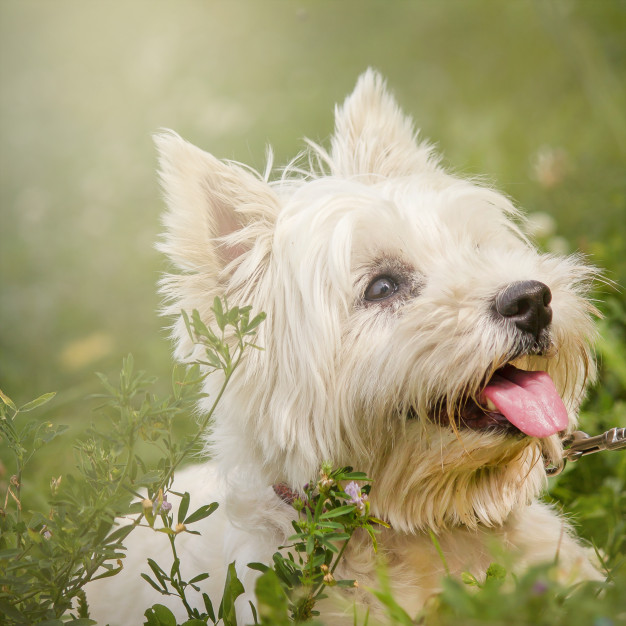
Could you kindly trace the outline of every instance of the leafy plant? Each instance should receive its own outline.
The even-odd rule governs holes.
[[[222,394],[264,316],[260,314],[250,320],[250,307],[229,307],[216,298],[213,308],[219,330],[219,336],[203,324],[194,310],[191,322],[184,316],[195,342],[205,346],[206,359],[188,368],[178,367],[173,370],[171,395],[160,399],[148,391],[154,380],[135,370],[132,354],[125,359],[117,386],[99,374],[104,390],[101,409],[108,418],[104,427],[92,427],[87,439],[75,445],[80,478],[69,475],[52,479],[49,512],[23,512],[21,501],[22,475],[33,454],[63,431],[64,427],[35,421],[21,424],[23,414],[50,401],[55,394],[46,394],[19,408],[5,393],[0,396],[0,432],[13,455],[15,470],[6,488],[4,507],[0,511],[0,610],[8,624],[60,623],[63,616],[90,624],[83,588],[88,581],[115,575],[122,568],[123,542],[138,525],[154,526],[155,515],[154,501],[164,513],[175,469],[195,450]],[[201,394],[198,383],[218,368],[224,375],[222,386],[195,433],[179,441],[173,432],[173,421],[183,414],[187,418]],[[184,526],[211,514],[217,505],[205,505],[187,517],[188,494],[176,494],[182,498],[180,527],[156,529],[173,537],[179,532],[194,532]],[[170,577],[174,590],[184,600],[185,583],[176,569]],[[145,461],[146,446],[156,448],[160,457],[156,469]],[[114,520],[137,513],[132,523],[113,528]],[[200,364],[206,369],[201,375]]]
[[[293,505],[300,515],[298,520],[292,522],[295,534],[288,539],[294,543],[281,548],[287,550],[286,554],[279,551],[274,554],[272,567],[258,563],[248,564],[252,568],[264,573],[257,585],[257,594],[270,597],[276,606],[284,607],[292,620],[297,623],[306,621],[320,613],[314,608],[317,602],[326,597],[325,591],[327,587],[339,587],[352,588],[357,586],[357,581],[336,579],[334,574],[355,531],[360,528],[369,533],[375,551],[377,547],[375,525],[389,526],[384,522],[370,515],[368,497],[370,485],[359,486],[356,481],[369,483],[370,479],[362,472],[354,472],[350,466],[333,470],[329,462],[322,465],[319,480],[307,486],[302,498],[295,498]],[[267,601],[262,603],[261,611],[262,623],[274,623],[277,618],[273,607]]]
[[[444,578],[442,582],[442,592],[431,600],[421,615],[418,623],[428,626],[455,626],[459,624],[470,626],[526,626],[530,624],[541,626],[612,626],[623,622],[626,617],[626,604],[623,597],[625,579],[622,573],[613,584],[586,582],[574,586],[559,582],[555,564],[545,564],[529,568],[519,576],[515,576],[499,565],[492,563],[485,581],[479,581],[469,574],[465,574],[462,580],[451,577]]]
[[[315,608],[316,603],[326,597],[326,587],[354,588],[357,581],[336,579],[334,575],[349,542],[356,530],[361,529],[368,533],[376,550],[376,525],[389,526],[384,522],[370,515],[368,497],[370,485],[359,486],[357,482],[370,483],[368,476],[349,467],[333,470],[329,462],[322,465],[319,480],[308,485],[301,497],[295,497],[292,503],[300,518],[292,522],[295,533],[289,538],[290,544],[275,551],[271,564],[252,563],[247,566],[262,573],[255,588],[258,606],[251,605],[256,623],[274,625],[305,622],[320,614]],[[189,618],[183,626],[222,622],[226,626],[236,626],[237,622],[234,606],[235,599],[245,591],[237,576],[234,562],[229,565],[222,600],[216,617],[210,598],[203,592],[204,612],[191,608],[184,593],[188,587],[200,592],[195,583],[208,578],[208,573],[200,574],[187,582],[180,578],[180,562],[174,545],[178,532],[187,530],[181,526],[190,495],[184,493],[179,511],[177,530],[171,531],[174,523],[172,513],[162,513],[163,527],[161,531],[168,533],[174,561],[169,574],[149,558],[149,564],[154,577],[142,575],[156,590],[165,595],[176,595],[181,599]],[[147,626],[166,626],[177,623],[174,614],[158,603],[146,611]],[[184,526],[195,519],[198,512],[183,521]],[[213,504],[202,510],[209,514],[217,507]]]

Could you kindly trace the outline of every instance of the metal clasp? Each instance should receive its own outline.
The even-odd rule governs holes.
[[[626,449],[626,428],[613,428],[600,435],[592,437],[581,431],[576,431],[562,441],[566,448],[564,451],[564,458],[568,460],[574,461],[584,456],[603,450],[613,450]]]
[[[546,471],[549,476],[555,476],[561,473],[565,466],[567,461],[576,461],[582,457],[593,453],[605,450],[617,450],[626,449],[626,428],[613,428],[600,435],[591,437],[586,433],[582,431],[575,431],[563,439],[564,450],[562,461],[556,466],[547,466]]]

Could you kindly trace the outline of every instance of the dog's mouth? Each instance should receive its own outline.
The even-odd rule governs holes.
[[[564,430],[568,425],[568,413],[550,375],[543,371],[524,371],[509,364],[495,372],[475,399],[469,397],[461,403],[459,409],[453,412],[455,426],[478,431],[497,431],[540,438],[549,436]],[[436,421],[442,425],[450,425],[450,414],[444,402],[434,416]]]

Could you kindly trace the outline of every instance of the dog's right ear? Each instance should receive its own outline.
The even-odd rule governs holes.
[[[408,176],[424,172],[439,172],[439,159],[428,142],[419,140],[411,118],[404,115],[393,96],[388,91],[384,80],[379,73],[370,68],[360,76],[354,91],[335,112],[335,131],[332,139],[331,168],[333,174],[346,177],[358,176],[364,181],[375,181],[381,178]]]
[[[242,167],[235,164],[221,161],[186,141],[170,130],[154,136],[159,155],[160,176],[168,209],[162,219],[167,230],[157,248],[166,254],[179,269],[188,274],[200,273],[214,279],[254,243],[259,234],[258,230],[274,223],[279,207],[278,199],[267,182]]]

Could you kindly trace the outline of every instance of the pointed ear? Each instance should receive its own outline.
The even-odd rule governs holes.
[[[158,248],[167,254],[178,268],[189,273],[200,272],[206,276],[216,277],[225,267],[253,245],[254,238],[250,232],[256,223],[273,223],[278,212],[278,199],[266,182],[249,171],[237,165],[221,161],[184,140],[170,130],[155,136],[155,143],[159,153],[160,175],[168,209],[162,219],[167,230]]]
[[[394,99],[388,92],[383,78],[371,68],[360,76],[354,91],[335,112],[335,131],[332,140],[332,173],[341,176],[359,176],[373,182],[381,177],[400,177],[428,170],[437,170],[438,160],[430,146],[424,142],[418,142],[411,118],[404,115]]]

